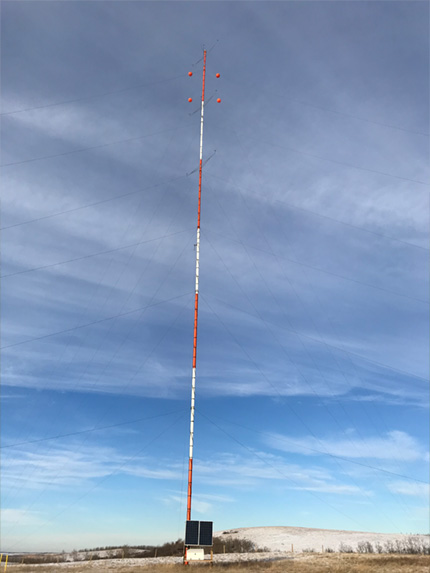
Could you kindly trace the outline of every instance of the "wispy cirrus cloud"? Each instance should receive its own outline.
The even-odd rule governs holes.
[[[391,492],[400,494],[408,496],[414,496],[427,498],[428,501],[430,497],[430,485],[405,481],[398,481],[389,484],[388,487]]]
[[[224,487],[231,487],[239,489],[252,490],[259,489],[263,483],[271,482],[278,487],[300,491],[307,491],[345,495],[372,495],[371,490],[356,483],[341,483],[332,472],[325,468],[317,465],[312,466],[289,463],[282,457],[262,451],[255,450],[248,456],[244,456],[228,454],[220,454],[209,460],[200,460],[195,469],[195,474],[200,481],[211,486]]]
[[[290,437],[275,433],[268,433],[265,438],[265,443],[271,447],[278,450],[310,456],[321,455],[329,455],[355,459],[372,459],[402,461],[428,460],[428,454],[425,449],[416,439],[405,432],[394,430],[380,437],[371,437],[360,439],[351,436],[347,438],[319,438],[309,436],[304,438]]]
[[[180,461],[173,458],[160,459],[152,456],[139,456],[128,457],[114,448],[85,445],[78,448],[68,447],[47,447],[35,453],[21,448],[15,452],[7,450],[5,468],[3,475],[3,485],[5,493],[18,487],[33,490],[49,488],[54,490],[63,489],[68,490],[72,487],[84,487],[113,475],[125,475],[152,480],[180,482],[183,477],[183,466]],[[287,463],[283,457],[256,450],[249,455],[217,454],[209,459],[200,459],[194,470],[195,479],[205,487],[232,487],[237,490],[245,489],[250,490],[258,489],[263,482],[272,481],[278,484],[284,482],[283,487],[291,489],[349,495],[363,494],[363,490],[356,484],[339,482],[330,471],[322,467]],[[216,501],[231,501],[231,496],[218,493],[199,493],[202,510],[204,505]]]

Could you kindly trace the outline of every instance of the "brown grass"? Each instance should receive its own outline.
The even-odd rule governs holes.
[[[152,571],[156,573],[183,573],[188,570],[193,573],[249,573],[375,573],[429,573],[430,567],[430,556],[422,555],[402,555],[332,554],[316,554],[314,555],[297,555],[293,559],[271,562],[246,562],[233,564],[215,563],[211,568],[209,564],[193,564],[186,569],[181,565],[172,565],[164,564],[156,565],[143,562],[138,564],[128,565],[106,561],[102,563],[77,563],[66,566],[58,565],[12,565],[7,569],[11,573],[105,573],[111,572],[118,573],[135,573]]]

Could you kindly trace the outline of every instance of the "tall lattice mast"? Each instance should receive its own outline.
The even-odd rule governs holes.
[[[196,372],[197,339],[198,317],[199,287],[199,269],[200,247],[200,225],[201,203],[202,168],[203,146],[204,105],[205,89],[206,61],[206,50],[204,50],[203,59],[203,70],[202,89],[201,110],[200,133],[199,179],[198,200],[197,227],[196,252],[195,294],[194,319],[193,348],[192,375],[191,402],[190,425],[189,456],[188,477],[187,504],[187,521],[191,520],[192,483],[193,467],[194,418],[195,416],[195,394]]]
[[[199,292],[199,275],[200,253],[200,227],[201,205],[203,154],[203,136],[204,116],[205,94],[206,64],[206,59],[207,53],[204,49],[203,56],[202,93],[201,100],[200,137],[199,172],[198,202],[197,223],[196,256],[195,289],[194,323],[193,344],[192,378],[191,397],[190,428],[189,453],[188,479],[187,502],[187,522],[191,521],[192,489],[193,467],[194,422],[195,412],[196,367],[197,345],[198,314]],[[184,562],[187,565],[187,548],[185,545]],[[221,74],[217,73],[215,77],[219,78]],[[216,102],[220,103],[222,99],[218,98]],[[190,71],[189,76],[194,75]],[[192,102],[192,98],[189,98],[189,102]]]

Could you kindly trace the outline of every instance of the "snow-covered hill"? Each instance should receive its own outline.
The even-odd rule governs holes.
[[[268,526],[266,527],[252,527],[218,531],[214,535],[221,538],[237,538],[250,540],[259,548],[266,548],[271,551],[287,552],[301,552],[308,550],[319,552],[331,549],[337,552],[342,545],[344,549],[349,547],[356,551],[358,544],[368,542],[372,544],[375,549],[378,544],[383,547],[388,543],[407,542],[411,537],[421,543],[429,544],[430,540],[429,536],[423,535],[392,534],[336,530],[316,529],[299,527],[277,526]]]

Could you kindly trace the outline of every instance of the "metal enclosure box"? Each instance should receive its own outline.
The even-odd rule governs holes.
[[[197,548],[187,549],[187,560],[193,561],[204,560],[204,550],[202,547],[201,549]]]

